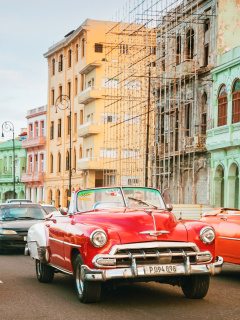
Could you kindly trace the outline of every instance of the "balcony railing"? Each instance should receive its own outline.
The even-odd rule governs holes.
[[[39,136],[37,137],[29,138],[25,140],[22,141],[22,148],[29,148],[43,146],[46,144],[46,137],[44,136]]]
[[[23,173],[22,176],[21,181],[24,182],[31,182],[36,181],[34,182],[38,181],[43,182],[44,176],[44,172],[26,172],[28,173]]]
[[[78,99],[78,103],[83,104],[87,104],[92,101],[96,99],[98,99],[102,98],[102,92],[101,87],[97,87],[95,86],[93,87],[89,87],[83,91],[79,93]]]
[[[100,158],[96,157],[88,157],[84,158],[78,159],[77,166],[77,170],[82,170],[91,169],[95,170],[97,169],[101,169],[101,165]]]
[[[78,127],[78,137],[81,137],[85,138],[92,135],[99,134],[101,131],[101,123],[99,122],[90,121],[83,124]]]

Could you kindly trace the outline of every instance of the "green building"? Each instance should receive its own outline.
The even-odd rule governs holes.
[[[13,176],[13,141],[9,140],[0,144],[0,202],[3,203],[8,199],[14,198],[13,189],[14,191]],[[26,150],[21,148],[23,142],[15,139],[15,199],[25,199],[25,184],[21,182],[21,178],[22,174],[26,171]]]
[[[206,142],[207,148],[211,153],[211,203],[217,207],[222,206],[240,208],[239,177],[240,153],[240,46],[239,46],[219,56],[218,57],[218,66],[212,71],[213,75],[213,107],[212,111],[213,125],[213,129],[207,131],[207,138]]]
[[[212,70],[213,78],[213,98],[212,113],[211,117],[212,121],[212,129],[207,131],[206,147],[211,153],[211,203],[216,207],[222,206],[240,208],[239,168],[240,164],[240,36],[240,12],[239,1],[225,0],[219,0],[218,7],[218,28],[217,67]]]

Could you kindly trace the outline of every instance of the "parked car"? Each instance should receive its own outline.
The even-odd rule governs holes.
[[[201,221],[210,225],[214,228],[216,234],[215,247],[216,254],[222,256],[225,263],[226,262],[240,264],[240,209],[226,208],[220,207],[222,208],[217,208],[208,212],[206,212],[200,220]]]
[[[58,211],[56,207],[52,205],[46,204],[41,204],[42,208],[43,207],[47,214],[52,213],[50,212]]]
[[[27,234],[29,227],[38,222],[41,222],[45,219],[46,213],[43,209],[39,204],[23,203],[11,203],[7,204],[0,204],[0,252],[3,252],[4,249],[17,249],[15,248],[24,249],[27,238]]]
[[[81,302],[94,302],[100,300],[101,286],[103,282],[115,285],[122,282],[142,281],[146,282],[151,281],[181,286],[186,298],[202,298],[207,294],[209,286],[209,275],[221,272],[222,258],[215,255],[214,242],[215,235],[214,230],[205,223],[192,221],[178,221],[170,211],[172,207],[170,203],[166,206],[159,191],[151,188],[123,187],[105,187],[75,191],[72,195],[69,210],[61,209],[62,214],[49,216],[44,223],[32,226],[29,230],[25,253],[31,255],[36,261],[36,274],[39,282],[49,282],[53,280],[55,271],[60,271],[74,276],[77,294]]]
[[[24,203],[32,203],[32,200],[26,199],[8,199],[7,198],[6,203],[21,203],[19,202]]]

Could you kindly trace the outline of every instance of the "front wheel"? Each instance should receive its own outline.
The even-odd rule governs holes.
[[[74,273],[76,289],[79,300],[84,303],[96,302],[100,300],[101,292],[101,282],[89,281],[83,280],[81,276],[81,266],[83,265],[83,261],[81,255],[79,254],[76,259],[75,262]]]
[[[208,275],[194,275],[186,277],[184,284],[181,286],[184,294],[187,298],[196,299],[201,299],[205,297],[208,291],[209,287],[210,280],[210,276]]]
[[[40,260],[36,259],[36,273],[38,281],[42,283],[51,283],[53,281],[54,275],[54,268],[53,268],[50,266],[42,263]]]

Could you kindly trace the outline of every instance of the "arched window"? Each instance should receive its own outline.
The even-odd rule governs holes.
[[[55,75],[55,59],[52,59],[52,75]]]
[[[201,124],[201,134],[206,134],[207,124],[207,95],[205,91],[202,96],[202,107]]]
[[[82,157],[82,145],[80,145],[79,152],[79,159],[83,158]]]
[[[78,62],[78,44],[76,44],[75,51],[75,62]]]
[[[31,155],[29,158],[29,172],[33,172],[33,158]]]
[[[69,153],[67,150],[66,157],[66,171],[70,170],[69,169]]]
[[[51,153],[50,158],[50,173],[53,173],[53,156]]]
[[[232,123],[235,123],[240,122],[240,80],[236,80],[233,87],[232,102]]]
[[[59,57],[59,61],[58,70],[60,73],[63,69],[63,56],[62,53]]]
[[[81,57],[84,57],[85,55],[85,39],[83,38],[81,42]]]
[[[194,51],[194,31],[195,30],[191,29],[187,32],[186,39],[186,51],[187,51],[186,53],[187,59],[193,59]]]
[[[61,172],[61,154],[59,151],[58,156],[58,172]]]
[[[176,56],[176,65],[179,65],[181,62],[181,36],[177,36],[177,41]]]
[[[218,126],[222,126],[227,124],[227,103],[228,105],[227,96],[227,88],[225,84],[220,88],[218,96]]]
[[[68,67],[70,68],[72,65],[72,53],[71,48],[68,52]]]

